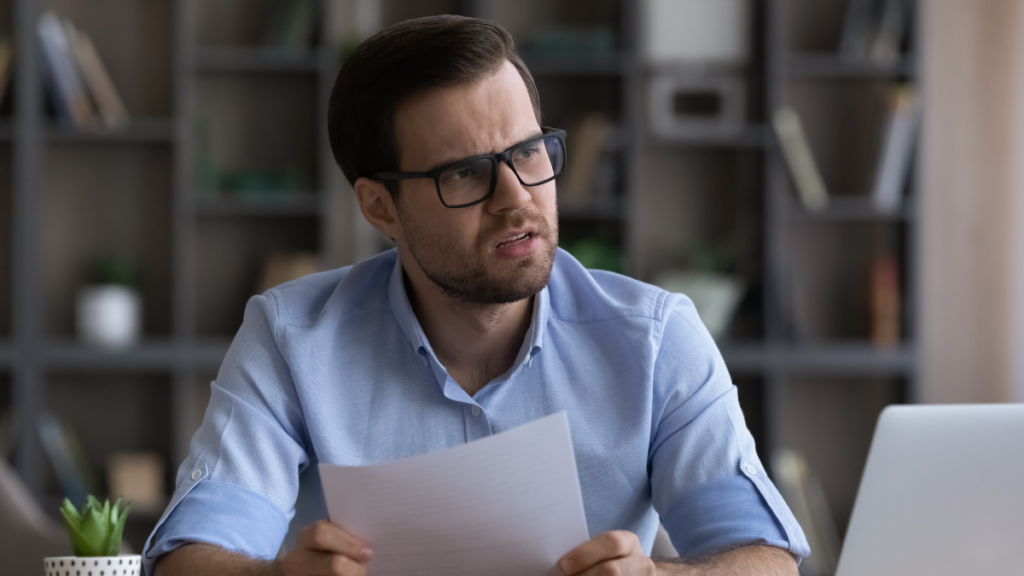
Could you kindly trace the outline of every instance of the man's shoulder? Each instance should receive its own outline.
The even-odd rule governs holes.
[[[276,308],[277,321],[294,326],[314,326],[329,310],[344,315],[361,313],[379,309],[387,306],[387,287],[396,257],[394,250],[389,250],[357,264],[311,274],[269,289],[263,296]]]
[[[627,318],[647,318],[658,321],[662,318],[667,292],[657,287],[617,273],[601,270],[588,269],[567,252],[559,248],[548,289],[550,293],[552,314],[558,319],[573,322],[595,322]]]

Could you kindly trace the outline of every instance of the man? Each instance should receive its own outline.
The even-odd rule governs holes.
[[[563,557],[558,566],[563,574],[797,574],[796,560],[809,554],[804,536],[758,460],[723,361],[688,299],[614,274],[586,270],[557,246],[558,232],[554,178],[565,165],[564,132],[541,127],[538,90],[504,30],[491,22],[451,16],[407,21],[364,41],[346,63],[332,92],[328,128],[336,160],[354,186],[363,215],[398,248],[351,267],[306,277],[250,299],[243,324],[215,381],[206,417],[180,470],[174,498],[143,553],[149,569],[159,556],[158,576],[216,574],[363,575],[374,545],[323,520],[301,531],[295,548],[278,562],[272,562],[294,512],[299,474],[316,462],[364,466],[465,443],[565,409],[568,413],[591,539]],[[647,555],[660,519],[686,561],[656,565]]]

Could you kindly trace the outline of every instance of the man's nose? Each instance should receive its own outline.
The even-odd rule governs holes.
[[[498,162],[498,174],[494,193],[488,204],[489,209],[494,213],[516,211],[530,204],[533,198],[530,188],[523,185],[507,162]]]

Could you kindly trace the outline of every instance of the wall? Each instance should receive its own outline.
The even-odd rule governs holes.
[[[922,302],[918,312],[923,361],[919,400],[926,402],[995,402],[1015,399],[1019,371],[1014,353],[1020,342],[1021,315],[1017,307],[1024,298],[1024,290],[1014,289],[1024,252],[1024,243],[1016,236],[1024,191],[1014,160],[1021,154],[1022,77],[1024,73],[1020,47],[1022,6],[1020,0],[931,0],[922,3],[924,93],[926,97],[921,169],[922,187]]]

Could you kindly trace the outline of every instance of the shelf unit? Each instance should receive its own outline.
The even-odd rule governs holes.
[[[327,97],[338,69],[335,49],[322,42],[297,55],[259,48],[260,28],[272,18],[273,0],[207,3],[196,0],[161,0],[140,4],[127,0],[103,0],[87,7],[68,0],[16,0],[0,3],[0,33],[16,38],[16,80],[9,96],[17,113],[0,120],[0,180],[0,222],[0,413],[13,409],[24,431],[34,431],[39,412],[52,411],[76,430],[96,471],[113,450],[148,449],[164,455],[168,490],[202,414],[205,393],[239,324],[246,297],[254,291],[256,267],[269,250],[283,249],[319,250],[326,234],[324,189],[334,166],[325,134]],[[35,32],[38,18],[46,8],[72,20],[93,39],[133,117],[128,130],[109,133],[69,132],[58,128],[48,107]],[[145,277],[143,342],[127,350],[105,351],[83,346],[74,340],[73,299],[84,259],[99,251],[127,254],[142,264]],[[234,122],[216,143],[224,169],[277,168],[294,151],[311,187],[308,193],[286,198],[247,198],[201,193],[193,183],[198,116],[211,109],[217,120]],[[57,483],[35,433],[19,433],[13,462],[32,492],[46,505],[56,498]],[[131,522],[125,536],[138,550],[157,517],[144,514]],[[74,413],[94,410],[107,425],[98,428]],[[214,108],[227,100],[233,107],[225,112]],[[224,25],[210,26],[214,18],[224,18]],[[232,12],[252,18],[225,18]]]
[[[258,48],[258,29],[272,14],[275,0],[159,0],[142,5],[130,0],[102,0],[87,9],[69,0],[13,0],[0,3],[0,34],[15,33],[17,78],[10,96],[17,114],[0,118],[0,412],[10,405],[29,430],[42,409],[67,410],[69,399],[87,407],[102,404],[91,396],[107,382],[126,399],[111,410],[141,406],[159,431],[142,445],[166,455],[168,487],[202,416],[209,386],[238,326],[257,260],[272,249],[326,250],[338,242],[338,230],[360,235],[352,203],[338,214],[334,187],[339,178],[326,138],[326,104],[339,64],[322,28],[318,47],[295,55]],[[841,188],[825,211],[811,214],[795,201],[767,117],[780,104],[841,103],[857,111],[866,107],[864,95],[892,80],[917,78],[913,49],[891,67],[844,62],[834,51],[843,0],[753,0],[752,34],[755,58],[746,76],[750,87],[749,125],[735,135],[675,140],[654,137],[646,130],[645,89],[651,71],[638,56],[639,2],[631,0],[497,2],[493,0],[378,0],[382,26],[415,16],[451,12],[495,19],[513,33],[538,84],[547,122],[569,130],[586,110],[601,110],[613,121],[618,182],[611,198],[595,205],[561,210],[563,239],[594,234],[615,240],[628,256],[628,273],[644,281],[678,262],[678,247],[733,235],[743,244],[750,290],[730,339],[719,343],[764,458],[780,445],[805,446],[820,469],[842,524],[856,488],[845,477],[858,476],[878,408],[891,401],[913,401],[918,358],[914,332],[917,190],[896,214],[878,214],[865,197]],[[902,249],[905,339],[895,349],[874,349],[847,317],[825,339],[795,339],[788,329],[781,302],[792,296],[781,272],[800,262],[829,263],[827,249],[855,244],[879,231]],[[92,35],[134,117],[126,133],[94,134],[61,132],[48,116],[34,30],[41,10],[52,7]],[[139,346],[118,352],[97,351],[74,343],[71,318],[73,291],[84,249],[122,245],[146,257],[155,286],[147,295],[145,338]],[[212,117],[225,137],[213,152],[227,169],[297,160],[309,178],[309,191],[286,198],[245,198],[199,191],[196,181],[197,123]],[[544,53],[528,47],[531,32],[556,26],[601,26],[612,30],[617,44],[610,53]],[[34,433],[19,435],[15,465],[36,495],[48,502],[55,483]],[[843,152],[829,130],[827,109],[806,118],[811,137]],[[826,12],[816,33],[801,38],[799,12]],[[287,149],[274,149],[245,116],[263,118]],[[852,440],[824,457],[839,422],[850,426]],[[853,168],[826,156],[826,178],[843,179]],[[355,255],[367,257],[383,246],[371,234]],[[83,215],[98,206],[114,215],[83,225]],[[132,387],[152,391],[161,399],[160,412]],[[143,518],[134,529],[135,543],[156,518]],[[65,224],[74,233],[56,241],[47,234]],[[821,245],[819,253],[800,253],[805,244]],[[81,188],[86,201],[64,192]],[[801,233],[816,241],[794,242]],[[826,296],[843,293],[825,285]],[[119,13],[116,23],[101,15]]]

